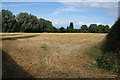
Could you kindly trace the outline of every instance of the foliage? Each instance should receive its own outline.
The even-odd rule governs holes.
[[[120,28],[120,19],[118,19],[112,27],[109,33],[106,38],[106,40],[104,44],[105,51],[119,52],[120,50],[120,30],[119,32]]]
[[[118,73],[118,69],[119,71],[118,66],[118,60],[117,55],[114,54],[116,53],[110,52],[106,52],[104,53],[101,48],[103,45],[101,45],[102,43],[95,45],[87,50],[85,53],[91,57],[89,58],[91,58],[95,59],[96,63],[93,65],[99,66],[97,67],[103,68],[110,71],[114,73]]]
[[[96,57],[95,59],[97,63],[97,66],[100,67],[104,68],[110,71],[119,73],[120,75],[120,39],[119,34],[120,36],[120,30],[119,32],[120,28],[120,19],[118,19],[114,24],[111,29],[107,36],[106,37],[106,38],[100,46],[101,47],[97,49],[101,51],[100,56]],[[105,33],[107,28],[108,30],[109,28],[106,24],[105,29],[104,29],[102,25],[99,25],[99,30],[97,31],[101,32],[103,30]],[[97,53],[96,55],[99,53],[99,51],[98,53],[95,49],[95,51],[89,51],[89,55],[91,55]]]
[[[46,28],[45,32],[54,33],[59,33],[60,31],[56,28],[52,26],[50,26]]]
[[[106,38],[102,47],[102,52],[103,50],[104,55],[106,55],[106,53],[110,53],[108,54],[112,56],[112,57],[116,56],[113,60],[119,61],[116,63],[116,65],[118,65],[118,69],[115,68],[115,71],[116,69],[119,74],[120,74],[120,30],[119,32],[120,28],[120,17],[114,24],[111,29],[109,33]],[[107,63],[107,61],[108,60],[103,61],[106,62],[107,64],[106,65],[111,65],[110,68],[113,67],[111,66],[115,64],[115,62],[113,63],[112,62],[112,59],[111,58],[107,58],[111,60],[111,62],[112,64],[110,64],[111,63]]]
[[[5,32],[44,32],[48,30],[48,27],[53,27],[52,29],[56,32],[59,30],[55,31],[56,28],[54,27],[53,26],[51,21],[46,20],[41,18],[39,19],[37,19],[37,17],[33,15],[26,13],[20,13],[16,16],[12,14],[13,13],[7,10],[3,10],[1,11],[2,13],[2,31]]]
[[[97,31],[97,25],[95,24],[91,24],[89,28],[89,32],[94,33],[98,32]]]
[[[115,53],[111,52],[107,52],[102,54],[101,55],[97,60],[97,64],[98,66],[106,69],[113,72],[117,72],[118,74],[118,62],[117,55]]]
[[[62,33],[80,33],[78,32],[87,33],[105,33],[109,32],[110,29],[108,25],[104,26],[105,25],[101,25],[97,26],[96,24],[91,24],[88,28],[87,25],[83,25],[82,24],[81,29],[74,29],[74,27],[73,22],[70,22],[70,24],[66,29],[62,27],[58,29],[57,28],[53,26],[51,21],[40,18],[39,19],[35,16],[27,13],[27,12],[24,13],[22,12],[15,16],[11,11],[6,10],[2,9],[4,10],[1,10],[2,16],[2,31],[5,32],[46,32],[57,33],[61,32]]]
[[[104,31],[104,33],[106,33],[110,32],[110,27],[107,25],[106,24]]]
[[[66,31],[64,27],[61,27],[60,30],[61,33],[65,33]]]
[[[45,32],[47,27],[51,27],[49,26],[53,27],[52,22],[41,18],[38,20],[39,27],[40,25],[41,31],[39,32]]]
[[[91,47],[93,48],[89,49],[87,54],[88,54],[94,58],[96,60],[98,68],[99,67],[104,68],[110,71],[115,72],[119,74],[120,74],[120,30],[119,32],[120,28],[120,17],[114,24],[111,29],[111,31],[110,28],[109,28],[107,24],[106,26],[100,25],[98,27],[98,32],[108,32],[110,30],[110,32],[107,34],[106,38],[100,46],[99,48],[97,47],[98,48]]]
[[[81,28],[80,32],[85,33],[89,32],[88,31],[88,29],[87,25],[82,25]]]
[[[36,16],[26,13],[21,13],[17,15],[18,26],[20,27],[20,31],[23,32],[36,32],[37,31],[39,26],[38,25],[37,23],[38,21]]]
[[[70,22],[69,28],[68,26],[67,28],[67,32],[69,33],[71,33],[75,32],[74,25],[73,27],[73,22]]]
[[[74,29],[73,22],[70,22],[70,26],[69,27],[70,29]]]
[[[13,13],[7,10],[3,10],[1,11],[2,13],[2,27],[3,25],[2,30],[4,32],[11,32],[16,31],[16,22],[15,15],[11,14]]]

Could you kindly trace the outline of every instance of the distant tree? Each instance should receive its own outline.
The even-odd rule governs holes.
[[[99,33],[103,33],[104,31],[104,25],[98,25],[97,32]]]
[[[89,28],[89,32],[94,33],[98,32],[97,31],[97,24],[90,24]]]
[[[50,27],[47,27],[45,32],[50,32],[54,33],[54,30],[52,26],[48,26]]]
[[[71,31],[70,27],[67,26],[67,32],[70,33]]]
[[[82,32],[87,33],[85,32],[98,33],[108,33],[110,30],[109,26],[107,24],[106,26],[102,25],[98,25],[98,26],[95,24],[90,24],[89,29],[86,25],[82,25],[81,29],[77,30],[79,29],[74,29],[73,21],[72,23],[71,21],[69,27],[68,25],[66,30],[64,27],[62,27],[59,29],[58,29],[53,26],[51,21],[40,18],[38,19],[36,16],[26,13],[27,12],[23,13],[23,12],[18,14],[16,17],[13,13],[7,10],[3,10],[5,9],[1,10],[0,15],[2,18],[0,22],[2,22],[2,24],[1,23],[0,25],[2,25],[2,30],[4,32],[53,32],[58,33],[56,32],[60,32],[64,33],[62,32],[75,33]]]
[[[60,30],[61,33],[65,33],[66,31],[64,27],[61,27]]]
[[[68,26],[67,28],[67,32],[70,33],[71,33],[75,32],[73,24],[73,22],[70,22],[69,28]]]
[[[82,25],[80,31],[80,32],[85,33],[89,32],[88,31],[88,29],[87,25]]]
[[[45,32],[57,33],[60,32],[58,29],[52,26],[48,26],[50,27],[47,27]]]
[[[105,27],[104,25],[104,33],[106,33],[110,32],[110,28],[107,24]]]
[[[76,33],[79,33],[81,31],[78,29],[74,29],[75,34]]]
[[[56,33],[60,33],[60,30],[55,27],[53,27],[54,32]]]
[[[70,26],[69,27],[70,29],[74,29],[73,22],[70,22]]]

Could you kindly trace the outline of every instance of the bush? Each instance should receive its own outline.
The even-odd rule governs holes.
[[[96,60],[98,68],[99,67],[104,68],[108,70],[113,72],[117,72],[118,74],[118,60],[117,55],[112,55],[115,53],[110,52],[105,53],[101,54],[97,60]]]
[[[89,58],[93,58],[96,62],[95,65],[100,68],[103,68],[110,71],[114,73],[118,73],[119,71],[119,67],[118,62],[119,62],[117,54],[112,52],[103,52],[104,45],[101,45],[104,43],[100,43],[96,45],[95,45],[88,49],[85,53],[91,57]]]
[[[120,48],[120,19],[118,19],[112,27],[108,35],[107,35],[105,43],[104,42],[105,51],[109,51],[112,52],[110,51],[117,53],[119,52]]]
[[[114,24],[112,27],[105,40],[103,46],[100,46],[103,48],[101,48],[103,53],[104,53],[100,59],[101,60],[103,61],[99,61],[99,60],[98,58],[98,63],[101,64],[102,64],[104,65],[98,65],[102,67],[103,67],[103,66],[111,70],[111,69],[115,69],[113,70],[119,74],[120,74],[120,30],[119,32],[120,28],[120,17]],[[105,64],[103,64],[104,62]]]

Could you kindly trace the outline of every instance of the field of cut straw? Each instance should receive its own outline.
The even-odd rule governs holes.
[[[83,53],[90,47],[100,42],[105,38],[106,34],[88,33],[3,33],[1,42],[2,40],[3,62],[3,77],[24,77],[45,78],[112,78],[116,77],[116,76],[102,69],[98,68],[94,65],[92,65],[96,63],[94,59],[91,58],[87,55]]]

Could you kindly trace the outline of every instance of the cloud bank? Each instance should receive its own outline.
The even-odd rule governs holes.
[[[70,21],[66,20],[68,21],[64,20],[60,21],[62,20],[53,20],[52,23],[53,21],[53,26],[57,26],[55,27],[60,28],[61,27],[68,28],[66,27],[70,25],[70,22],[73,22],[75,30],[76,29],[81,29],[79,28],[83,25],[87,25],[89,28],[90,24],[94,24],[101,25],[99,24],[105,25],[109,25],[111,28],[111,25],[109,24],[97,23],[92,22],[94,23],[88,23],[80,21]]]

